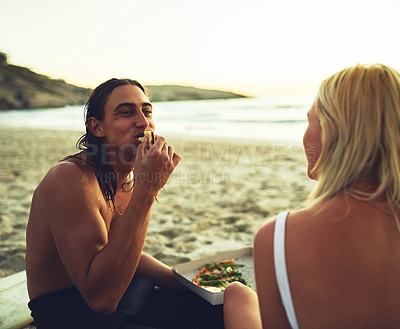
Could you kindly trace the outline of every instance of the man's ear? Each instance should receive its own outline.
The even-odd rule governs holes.
[[[104,133],[101,122],[95,118],[94,117],[90,117],[88,121],[88,127],[90,131],[94,136],[99,137],[104,137]]]

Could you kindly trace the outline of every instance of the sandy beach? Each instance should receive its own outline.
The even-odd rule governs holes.
[[[184,140],[180,138],[166,138],[183,159],[166,186],[166,192],[161,191],[158,198],[160,202],[154,204],[149,228],[144,250],[167,264],[172,265],[206,256],[221,251],[239,248],[252,245],[254,236],[258,229],[267,218],[276,214],[281,210],[298,208],[314,183],[306,177],[306,161],[301,147],[278,145],[272,145],[265,142],[252,142],[195,140]],[[24,269],[25,231],[32,195],[34,190],[50,167],[64,156],[76,152],[75,143],[82,133],[71,131],[30,130],[18,128],[1,128],[0,133],[1,147],[0,156],[0,278]]]
[[[187,261],[204,257],[217,252],[251,246],[257,229],[270,217],[285,209],[294,209],[300,207],[314,183],[306,177],[306,160],[301,147],[275,144],[253,141],[244,142],[234,141],[187,140],[167,137],[168,141],[183,158],[181,162],[166,185],[166,191],[161,191],[158,198],[159,202],[154,204],[144,250],[164,262],[171,266]],[[1,147],[0,152],[0,278],[25,269],[25,231],[33,192],[49,168],[65,156],[76,152],[75,143],[82,133],[74,131],[33,130],[17,128],[0,128]]]

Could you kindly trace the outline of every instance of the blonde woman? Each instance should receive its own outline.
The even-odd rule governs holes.
[[[226,289],[224,311],[226,328],[294,328],[320,329],[361,328],[400,328],[400,228],[399,223],[400,209],[400,74],[391,68],[380,64],[368,65],[357,65],[338,72],[323,82],[315,101],[308,113],[309,122],[303,141],[308,164],[308,176],[319,182],[308,198],[306,208],[288,213],[284,212],[266,222],[257,233],[254,244],[254,254],[257,294],[239,284],[232,284]]]

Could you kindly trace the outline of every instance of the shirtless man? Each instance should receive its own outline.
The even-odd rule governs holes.
[[[152,106],[142,86],[136,80],[112,79],[95,88],[86,105],[86,133],[78,143],[82,152],[66,158],[50,169],[34,193],[27,230],[26,268],[31,309],[37,328],[109,328],[122,319],[116,317],[118,306],[134,276],[139,275],[152,278],[157,286],[183,289],[175,279],[171,268],[142,252],[150,217],[150,209],[157,195],[181,159],[163,137],[158,136],[153,146],[146,138],[142,144],[136,139],[146,131],[154,131],[155,125],[152,113]],[[78,319],[74,319],[77,308],[84,309]],[[170,324],[171,328],[179,328],[177,324]]]

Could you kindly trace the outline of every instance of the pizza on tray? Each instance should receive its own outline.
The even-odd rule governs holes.
[[[229,259],[213,263],[204,265],[192,280],[193,283],[209,291],[213,292],[217,292],[224,291],[228,284],[235,281],[238,281],[246,285],[248,285],[246,281],[242,276],[238,268],[245,266],[241,264],[235,264],[234,259]]]

